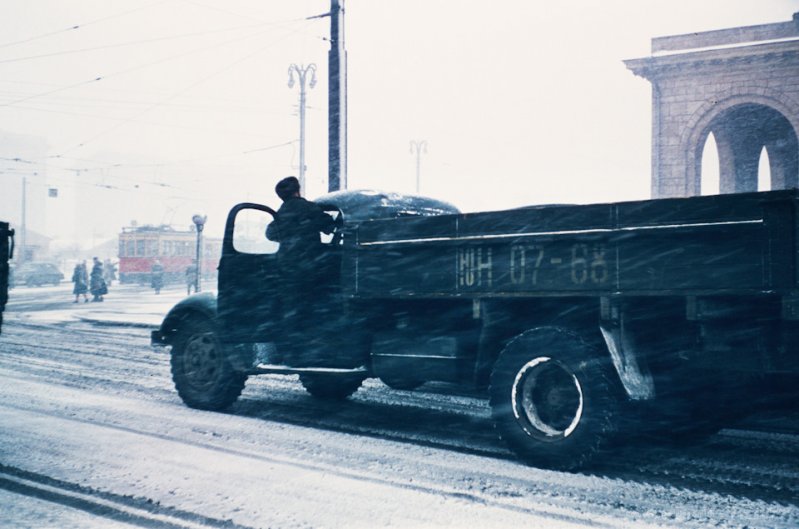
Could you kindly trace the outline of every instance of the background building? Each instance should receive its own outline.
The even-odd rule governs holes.
[[[652,82],[652,174],[651,193],[654,198],[697,195],[702,191],[702,156],[711,133],[718,150],[719,172],[718,192],[727,193],[798,187],[799,183],[799,143],[796,138],[799,127],[799,13],[795,13],[792,21],[656,38],[652,39],[651,57],[624,61],[628,69]],[[769,181],[758,180],[758,170],[763,156],[768,156]]]

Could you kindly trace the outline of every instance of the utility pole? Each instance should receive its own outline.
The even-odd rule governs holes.
[[[295,72],[299,80],[300,94],[299,112],[300,122],[300,150],[299,173],[299,180],[301,189],[306,193],[305,184],[305,118],[306,96],[306,82],[308,74],[310,74],[309,88],[313,88],[316,83],[316,64],[309,64],[308,66],[291,64],[288,71],[289,77],[288,86],[292,89],[295,83],[294,78]]]
[[[411,140],[410,145],[410,150],[411,154],[416,154],[416,193],[418,194],[420,191],[420,179],[421,157],[421,153],[427,154],[427,144],[426,140]]]
[[[346,51],[344,43],[344,16],[343,0],[331,0],[331,6],[330,13],[331,21],[330,42],[331,46],[328,56],[329,89],[328,134],[329,176],[328,191],[332,192],[347,188],[347,98]]]

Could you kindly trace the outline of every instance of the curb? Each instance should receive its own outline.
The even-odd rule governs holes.
[[[75,316],[78,320],[100,326],[117,326],[124,327],[145,328],[154,329],[158,328],[158,324],[153,324],[138,322],[115,321],[96,318],[81,316]]]

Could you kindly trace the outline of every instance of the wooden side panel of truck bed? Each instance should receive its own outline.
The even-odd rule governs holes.
[[[797,284],[796,214],[797,196],[796,190],[577,206],[539,206],[506,211],[374,221],[361,224],[345,242],[343,263],[345,292],[356,297],[446,297],[603,295],[616,293],[634,295],[736,294],[792,290]]]

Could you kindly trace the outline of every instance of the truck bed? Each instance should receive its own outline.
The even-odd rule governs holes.
[[[797,230],[796,213],[799,196],[796,190],[585,205],[534,206],[504,211],[371,221],[354,226],[345,237],[343,252],[343,285],[345,294],[363,298],[537,296],[668,295],[728,295],[789,292],[797,287]]]

